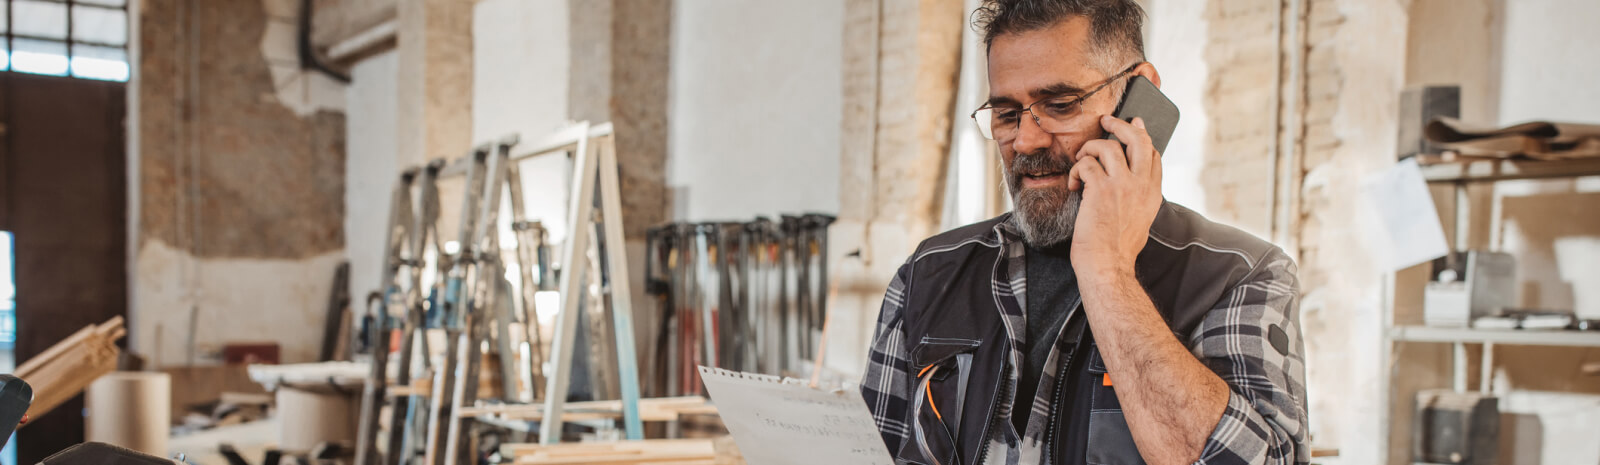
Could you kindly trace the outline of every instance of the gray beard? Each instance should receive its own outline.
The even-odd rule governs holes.
[[[1082,200],[1080,192],[1068,190],[1064,187],[1058,188],[1032,188],[1024,190],[1017,186],[1010,186],[1014,207],[1014,224],[1021,230],[1025,244],[1035,247],[1045,247],[1064,243],[1072,237],[1077,214]]]

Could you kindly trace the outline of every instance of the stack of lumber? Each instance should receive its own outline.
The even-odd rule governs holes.
[[[28,418],[37,418],[83,391],[94,380],[115,370],[119,351],[114,343],[126,334],[122,317],[118,316],[102,324],[87,326],[22,364],[16,371],[14,375],[31,385],[35,396],[27,412]]]
[[[713,439],[657,439],[653,440],[625,441],[602,443],[567,443],[551,445],[527,444],[507,444],[502,447],[502,453],[516,457],[514,464],[525,465],[607,464],[620,465],[669,464],[674,465],[713,465],[717,463],[717,452]]]

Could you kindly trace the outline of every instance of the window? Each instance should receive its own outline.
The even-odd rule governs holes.
[[[16,341],[15,302],[15,287],[13,279],[13,262],[11,233],[4,231],[0,231],[0,350],[8,351],[13,349]],[[5,368],[8,373],[10,367],[0,367]]]
[[[0,71],[7,71],[126,82],[131,75],[127,56],[128,24],[126,0],[0,0]]]

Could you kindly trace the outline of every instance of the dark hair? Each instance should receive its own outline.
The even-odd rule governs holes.
[[[986,0],[975,12],[973,26],[983,34],[985,47],[990,46],[996,37],[1006,34],[1032,31],[1047,28],[1074,17],[1085,17],[1091,25],[1090,36],[1092,60],[1095,66],[1107,73],[1118,72],[1120,68],[1144,59],[1143,26],[1144,10],[1134,0]]]

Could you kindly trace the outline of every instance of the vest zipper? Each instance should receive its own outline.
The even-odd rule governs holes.
[[[990,411],[990,420],[986,423],[983,433],[980,437],[982,442],[979,451],[975,465],[982,465],[986,459],[988,449],[992,441],[991,436],[998,416],[993,413],[997,411],[1001,398],[1005,397],[1010,395],[1011,381],[1009,376],[1005,376],[1002,380],[1000,388],[992,402]],[[1006,367],[1010,364],[1009,363],[1003,363],[1000,371],[1000,375],[1006,375]]]
[[[1048,464],[1054,462],[1054,458],[1059,455],[1059,442],[1056,438],[1056,431],[1059,427],[1058,414],[1059,404],[1062,400],[1061,398],[1062,388],[1066,383],[1063,376],[1058,376],[1056,380],[1053,393],[1051,399],[1051,406],[1049,418],[1049,426],[1045,434],[1044,438],[1051,446],[1045,449],[1050,453],[1045,459],[1044,463]]]
[[[1069,376],[1075,354],[1084,341],[1085,329],[1079,329],[1073,352],[1067,354],[1065,360],[1060,361],[1051,400],[1050,414],[1048,418],[1049,425],[1044,437],[1049,447],[1044,448],[1047,452],[1048,456],[1044,458],[1043,463],[1052,465],[1060,454],[1056,431],[1059,429],[1059,405],[1063,402],[1062,395],[1066,380]],[[1081,309],[1081,298],[1074,306],[1062,328],[1071,323],[1071,319],[1077,315]],[[1059,334],[1058,338],[1066,336],[1066,334]],[[1087,328],[1086,321],[1083,328]]]

